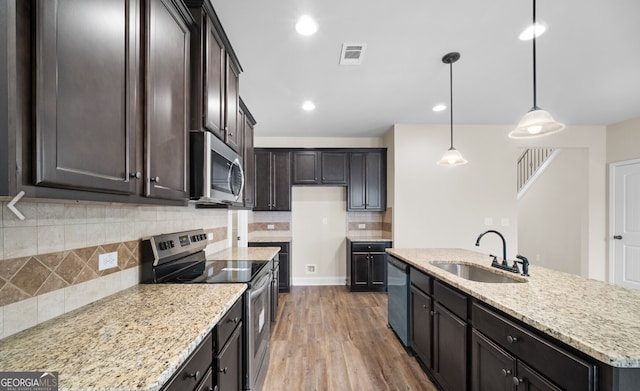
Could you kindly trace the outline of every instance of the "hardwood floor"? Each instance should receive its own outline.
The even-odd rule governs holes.
[[[264,391],[288,390],[292,391],[325,390],[347,391],[394,390],[416,390],[437,391],[413,357],[408,355],[391,329],[387,328],[387,297],[385,293],[352,293],[342,286],[315,286],[311,287],[292,287],[291,293],[281,293],[277,322],[272,332],[270,364],[264,387]]]

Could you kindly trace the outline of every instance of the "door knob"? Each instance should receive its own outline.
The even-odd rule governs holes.
[[[621,240],[624,238],[620,235],[616,235],[612,237],[614,238],[613,239],[617,240]]]

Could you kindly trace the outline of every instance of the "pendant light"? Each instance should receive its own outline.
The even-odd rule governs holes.
[[[452,52],[447,54],[442,58],[442,62],[450,65],[450,115],[451,119],[450,124],[450,140],[451,142],[450,147],[444,154],[441,159],[436,163],[439,165],[453,166],[466,164],[468,161],[463,158],[459,151],[456,150],[453,145],[453,107],[452,74],[452,64],[460,58],[460,53],[456,52]]]
[[[509,138],[529,138],[547,135],[558,132],[564,129],[565,125],[555,121],[549,112],[541,109],[537,106],[536,85],[536,35],[534,30],[532,41],[533,41],[533,106],[528,113],[524,115],[518,124],[516,129],[509,133]],[[533,25],[536,26],[536,0],[533,0]]]

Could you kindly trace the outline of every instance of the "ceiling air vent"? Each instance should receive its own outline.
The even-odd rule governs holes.
[[[342,47],[341,55],[339,65],[360,65],[363,59],[365,48],[366,50],[366,44],[348,44],[344,43]]]

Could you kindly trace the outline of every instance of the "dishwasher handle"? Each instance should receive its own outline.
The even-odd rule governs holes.
[[[388,254],[387,259],[388,264],[393,266],[399,269],[405,273],[409,273],[409,265],[401,261],[390,255],[389,256]]]

